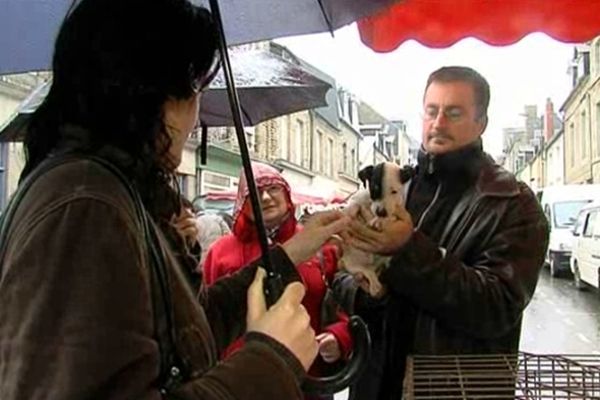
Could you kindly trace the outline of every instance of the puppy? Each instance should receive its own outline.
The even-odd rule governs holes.
[[[398,206],[403,206],[405,201],[407,184],[414,174],[414,169],[409,166],[402,168],[397,164],[389,162],[385,162],[373,166],[369,166],[361,170],[358,175],[365,188],[358,191],[349,198],[347,210],[353,209],[355,205],[368,207],[375,216],[371,221],[365,221],[372,229],[381,230],[381,219],[391,215]],[[343,255],[341,260],[342,268],[352,274],[361,273],[368,282],[370,295],[376,297],[381,293],[382,287],[379,281],[378,276],[387,263],[390,257],[386,257],[364,252],[355,248],[345,245],[343,249]]]

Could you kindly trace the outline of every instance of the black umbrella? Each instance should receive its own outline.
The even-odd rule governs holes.
[[[254,126],[263,121],[282,115],[326,105],[326,92],[331,89],[331,85],[315,76],[300,66],[292,63],[268,51],[231,51],[236,83],[241,103],[242,113],[242,121],[245,126]],[[204,125],[211,127],[234,125],[232,117],[224,74],[221,70],[203,95],[200,111],[200,119]],[[0,129],[0,141],[17,141],[23,138],[30,116],[39,106],[49,92],[51,81],[47,81],[36,88],[20,105],[14,115]]]

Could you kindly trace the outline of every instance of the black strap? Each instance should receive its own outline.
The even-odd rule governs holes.
[[[33,170],[19,186],[11,198],[6,208],[0,217],[0,260],[3,260],[6,252],[8,229],[20,202],[32,185],[40,176],[56,167],[73,161],[88,160],[97,163],[116,176],[126,189],[134,205],[137,219],[142,229],[143,239],[151,265],[151,292],[155,325],[155,337],[159,344],[160,360],[160,372],[158,385],[162,394],[166,395],[176,386],[187,377],[187,369],[176,352],[175,341],[175,332],[173,320],[173,312],[167,271],[165,264],[166,257],[160,245],[155,227],[150,222],[150,218],[144,206],[139,193],[127,177],[114,165],[107,160],[96,156],[75,154],[49,156]],[[0,277],[2,273],[2,264],[0,264]]]

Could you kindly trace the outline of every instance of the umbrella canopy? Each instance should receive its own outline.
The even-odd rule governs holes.
[[[246,126],[253,126],[263,121],[302,110],[326,105],[326,93],[332,86],[308,72],[301,67],[267,51],[232,51],[231,58],[242,109],[242,120]],[[208,126],[233,126],[226,85],[221,70],[203,96],[200,111],[200,119]],[[23,138],[29,117],[37,109],[48,93],[51,81],[37,87],[20,106],[13,117],[0,130],[0,141],[15,141]]]
[[[390,5],[399,0],[245,0],[220,0],[220,5],[224,21],[225,34],[230,45],[257,41],[292,35],[331,31]],[[49,69],[53,47],[53,43],[61,23],[74,0],[10,0],[0,2],[0,74]],[[193,3],[208,6],[208,0],[192,0]]]
[[[474,37],[492,45],[507,45],[516,42],[531,32],[543,32],[558,40],[566,42],[584,42],[600,34],[600,1],[594,0],[421,0],[406,0],[374,16],[366,18],[358,23],[361,39],[368,46],[377,52],[388,52],[393,50],[405,41],[413,39],[428,47],[437,48],[447,47],[466,37]]]
[[[300,66],[287,61],[272,53],[265,51],[230,51],[233,72],[242,110],[242,120],[245,126],[253,126],[261,122],[278,116],[292,113],[298,111],[327,105],[326,94],[331,85],[305,70]],[[211,84],[209,90],[204,93],[201,105],[200,118],[208,126],[233,126],[230,107],[225,79],[221,70]]]

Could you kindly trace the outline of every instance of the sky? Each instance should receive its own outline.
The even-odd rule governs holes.
[[[388,119],[405,119],[408,123],[408,133],[420,141],[421,129],[420,117],[423,91],[428,75],[439,67],[446,65],[467,65],[479,71],[490,83],[491,93],[488,128],[484,134],[484,147],[493,157],[502,153],[502,128],[507,127],[523,126],[524,122],[522,115],[525,105],[534,104],[538,106],[538,114],[542,115],[547,98],[552,98],[555,110],[559,109],[570,92],[571,84],[568,68],[573,52],[573,44],[561,43],[543,34],[535,33],[527,36],[514,45],[503,47],[494,47],[472,38],[467,38],[446,49],[430,49],[414,41],[407,41],[391,53],[376,53],[361,43],[355,24],[335,31],[334,39],[330,34],[307,35],[276,40],[301,58],[335,78],[339,85],[348,89]]]

